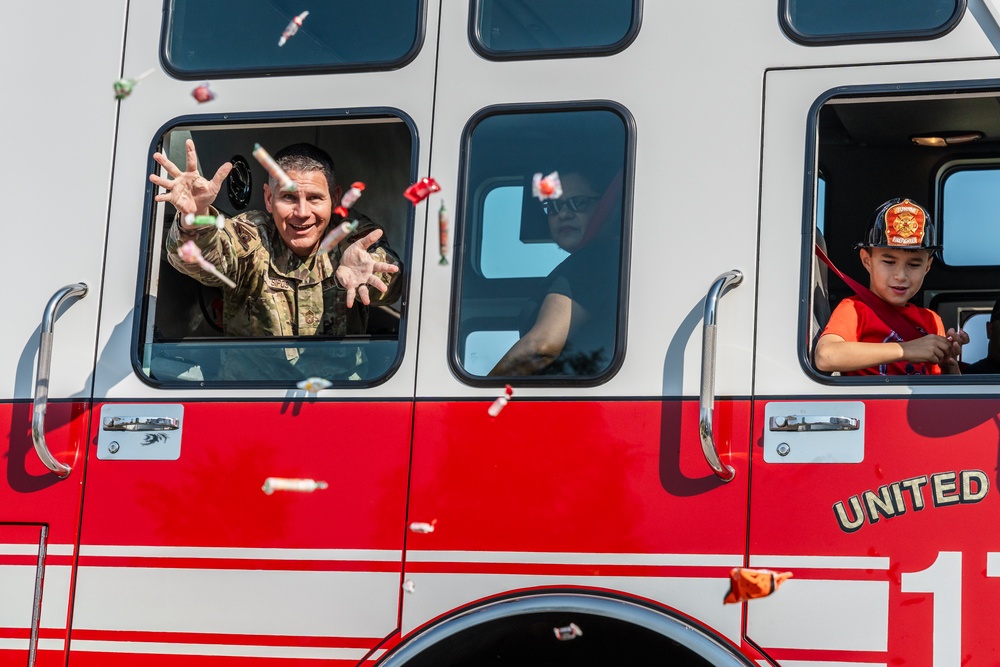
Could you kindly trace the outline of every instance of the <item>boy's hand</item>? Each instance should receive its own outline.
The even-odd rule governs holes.
[[[969,335],[963,331],[958,331],[952,328],[949,328],[946,334],[947,338],[952,344],[952,356],[957,358],[961,353],[962,346],[969,343],[970,339]]]
[[[927,335],[911,341],[899,343],[903,350],[903,360],[913,362],[928,362],[938,364],[950,357],[954,361],[953,347],[954,343],[945,337],[936,335]],[[964,337],[968,341],[968,336],[963,333]]]

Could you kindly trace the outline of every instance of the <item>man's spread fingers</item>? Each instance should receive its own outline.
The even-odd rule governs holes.
[[[376,276],[372,276],[370,280],[371,285],[378,290],[383,293],[387,292],[387,287],[385,283]]]
[[[162,177],[156,174],[150,174],[149,181],[160,187],[164,188],[168,190],[172,188],[174,184],[174,181]]]
[[[186,142],[186,171],[191,172],[197,172],[197,156],[195,146],[192,140],[188,139]]]
[[[395,265],[383,262],[374,262],[373,267],[373,272],[378,273],[396,273],[399,271],[399,267]]]
[[[229,161],[220,166],[212,180],[212,181],[217,187],[221,188],[222,183],[232,170],[233,166]]]
[[[154,153],[154,158],[156,162],[163,166],[167,173],[173,177],[177,177],[182,173],[179,168],[162,153]]]

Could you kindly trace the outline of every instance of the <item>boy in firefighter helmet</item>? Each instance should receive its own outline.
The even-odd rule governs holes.
[[[941,318],[933,311],[908,302],[920,289],[938,247],[936,229],[925,209],[912,200],[896,198],[883,203],[875,212],[863,241],[855,246],[870,277],[869,287],[873,293],[925,335],[906,341],[868,305],[856,296],[845,298],[834,311],[816,346],[815,363],[819,371],[838,371],[845,375],[928,375],[960,373],[957,357],[969,339],[968,334],[950,329],[946,332]]]

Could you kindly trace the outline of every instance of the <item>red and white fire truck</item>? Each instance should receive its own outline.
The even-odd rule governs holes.
[[[65,3],[5,3],[3,53],[5,206],[0,404],[0,664],[48,666],[382,665],[386,667],[625,664],[950,667],[1000,664],[995,618],[1000,610],[1000,375],[844,378],[816,371],[810,353],[829,310],[852,292],[813,260],[817,243],[847,275],[867,279],[854,249],[874,208],[891,197],[911,197],[929,209],[944,244],[915,301],[971,335],[962,362],[987,356],[986,324],[1000,292],[1000,19],[994,0],[761,0],[723,3],[640,0],[420,0]],[[339,182],[368,184],[356,207],[381,225],[402,263],[403,297],[371,311],[367,336],[227,339],[218,324],[219,290],[200,286],[167,266],[163,241],[174,210],[154,200],[155,150],[181,160],[186,139],[195,139],[203,172],[234,162],[216,205],[226,216],[263,207],[264,173],[251,149],[311,141],[334,155]],[[565,256],[540,227],[530,176],[557,166],[554,156],[603,168],[611,242],[595,264],[612,341],[602,356],[548,375],[496,378],[488,372],[518,336],[546,278]],[[314,396],[265,371],[233,381],[224,371],[232,352],[353,355],[360,371]],[[741,604],[722,604],[734,566],[793,573],[773,595]],[[430,174],[442,188],[415,206],[401,195],[406,186]],[[508,383],[514,396],[495,418],[487,411]],[[205,84],[216,98],[202,104],[191,93]]]

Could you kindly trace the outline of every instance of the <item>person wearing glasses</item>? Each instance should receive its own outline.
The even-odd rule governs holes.
[[[562,197],[542,202],[552,240],[570,255],[555,268],[546,279],[540,304],[529,316],[530,326],[488,374],[500,377],[538,375],[597,375],[609,366],[614,352],[618,281],[619,225],[607,224],[612,215],[598,210],[604,191],[595,187],[593,179],[579,172],[561,172]]]

